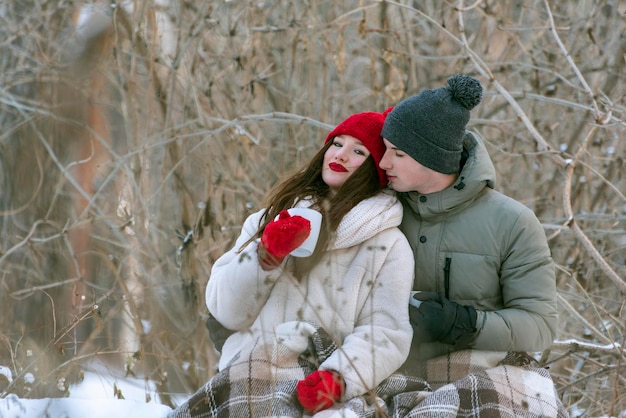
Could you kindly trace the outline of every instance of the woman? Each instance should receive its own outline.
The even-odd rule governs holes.
[[[380,133],[387,113],[367,112],[352,115],[337,126],[327,137],[324,146],[304,168],[278,185],[268,196],[266,208],[248,217],[235,246],[216,261],[212,269],[206,292],[206,303],[211,314],[225,327],[235,331],[224,343],[219,364],[219,376],[232,383],[238,366],[243,365],[241,373],[249,373],[251,362],[267,365],[267,377],[256,374],[240,398],[231,391],[219,401],[214,393],[208,394],[210,382],[200,391],[205,403],[210,401],[213,414],[233,415],[235,408],[241,416],[294,416],[302,413],[301,405],[308,413],[315,413],[347,399],[366,394],[402,365],[408,354],[412,335],[406,308],[413,280],[413,258],[407,240],[397,228],[402,218],[402,209],[392,192],[383,190],[388,180],[378,164],[385,150]],[[298,377],[294,367],[278,367],[277,358],[285,354],[285,324],[296,324],[286,332],[306,337],[319,330],[337,344],[337,349],[327,354],[318,353],[319,364]],[[296,258],[287,254],[306,238],[308,226],[283,211],[293,207],[307,207],[322,212],[322,226],[315,250],[309,258]],[[259,392],[258,378],[273,382]],[[303,353],[296,353],[294,364],[303,366]],[[195,405],[202,403],[196,395]]]

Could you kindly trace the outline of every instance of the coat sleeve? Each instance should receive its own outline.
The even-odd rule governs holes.
[[[501,267],[502,302],[505,308],[490,312],[479,311],[477,324],[479,331],[473,345],[475,349],[506,351],[541,351],[548,347],[555,338],[558,318],[555,268],[543,229],[532,211],[528,209],[521,212],[520,215],[502,247],[507,249]]]
[[[233,248],[218,258],[212,267],[206,290],[206,304],[209,311],[223,326],[232,330],[244,330],[253,324],[267,300],[276,281],[282,271],[280,267],[270,271],[265,271],[260,267],[257,255],[258,242],[251,243],[240,252],[241,246],[255,234],[258,228],[259,220],[264,211],[260,211],[248,217],[244,223],[241,233]]]
[[[347,335],[338,349],[320,365],[320,370],[334,370],[340,372],[346,383],[345,395],[347,399],[364,394],[375,387],[400,367],[407,358],[412,338],[412,330],[408,315],[408,302],[413,281],[414,261],[409,244],[399,231],[395,230],[398,234],[390,247],[386,247],[383,255],[384,259],[374,278],[366,273],[358,297],[361,308],[354,331]]]

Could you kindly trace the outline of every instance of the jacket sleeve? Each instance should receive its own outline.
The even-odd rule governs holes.
[[[338,349],[320,365],[320,370],[334,370],[340,372],[346,383],[345,395],[347,399],[364,394],[375,387],[400,367],[407,358],[412,338],[412,330],[408,315],[408,302],[413,281],[414,261],[410,247],[403,235],[397,230],[398,234],[390,247],[386,248],[382,255],[370,254],[370,257],[386,257],[377,271],[377,275],[373,277],[366,273],[358,296],[361,309],[353,332],[345,337]],[[377,248],[374,243],[370,248]]]
[[[255,234],[258,228],[259,220],[264,211],[260,211],[248,217],[244,223],[241,233],[233,248],[218,258],[212,267],[206,290],[206,304],[209,311],[224,327],[233,330],[244,330],[251,326],[261,311],[277,279],[282,271],[281,267],[265,272],[259,265],[257,254],[258,242],[252,242],[239,253],[241,246]]]
[[[543,229],[532,211],[528,209],[521,212],[502,247],[506,249],[501,267],[502,302],[505,308],[490,312],[478,311],[477,327],[479,331],[471,347],[478,349],[504,351],[541,351],[548,347],[555,338],[558,318],[555,268]]]

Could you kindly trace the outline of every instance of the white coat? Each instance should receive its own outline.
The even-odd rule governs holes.
[[[334,370],[341,373],[346,383],[345,398],[361,395],[374,388],[403,364],[409,353],[412,331],[408,316],[408,302],[413,281],[414,261],[411,249],[406,239],[397,227],[402,220],[402,207],[391,192],[383,192],[359,203],[342,220],[336,232],[336,237],[319,263],[299,282],[290,272],[288,258],[280,267],[267,272],[260,268],[257,256],[257,240],[239,252],[240,246],[256,233],[263,211],[252,214],[246,220],[235,246],[216,261],[212,269],[206,292],[207,308],[223,326],[236,331],[224,344],[219,364],[220,371],[228,364],[236,353],[246,356],[246,351],[260,343],[269,343],[275,340],[275,329],[279,324],[295,320],[310,321],[320,325],[338,342],[339,348],[319,366],[319,370]]]

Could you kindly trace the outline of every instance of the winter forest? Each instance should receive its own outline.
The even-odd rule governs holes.
[[[496,188],[533,209],[544,227],[557,268],[560,333],[548,351],[532,354],[548,369],[571,416],[625,416],[626,405],[626,0],[469,0],[465,1],[305,0],[112,0],[108,1],[22,0],[0,2],[0,366],[11,371],[9,378],[0,373],[0,397],[65,398],[94,363],[155,385],[155,391],[146,391],[146,400],[176,407],[180,394],[191,394],[214,374],[218,356],[207,334],[204,293],[212,263],[233,245],[246,215],[259,209],[268,189],[315,153],[331,128],[350,113],[385,109],[425,88],[442,87],[448,77],[459,72],[478,78],[485,89],[483,102],[472,112],[469,128],[483,136],[498,173]]]

